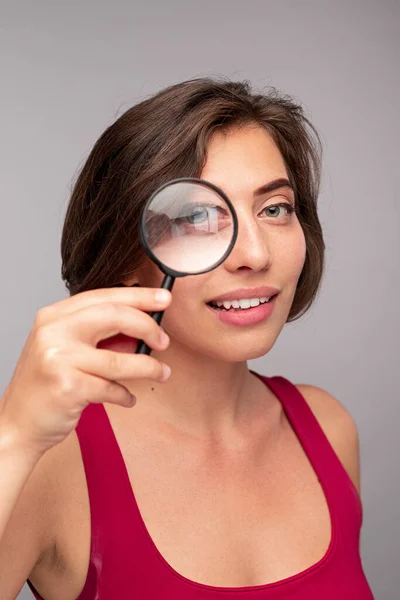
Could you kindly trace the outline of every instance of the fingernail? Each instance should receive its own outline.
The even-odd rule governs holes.
[[[163,364],[163,375],[162,380],[163,382],[168,380],[171,374],[171,370],[169,366],[165,364]]]
[[[155,292],[155,298],[157,302],[161,302],[163,303],[167,301],[169,299],[170,293],[168,290],[162,289],[160,289]]]
[[[131,405],[134,406],[136,404],[137,400],[136,396],[132,395],[131,396]]]
[[[163,328],[161,328],[160,337],[160,342],[164,347],[169,341],[169,337],[166,333]]]

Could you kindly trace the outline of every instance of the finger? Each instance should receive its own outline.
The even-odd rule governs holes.
[[[124,381],[147,378],[155,381],[163,382],[167,380],[170,374],[170,368],[165,364],[151,356],[147,355],[131,354],[96,349],[85,346],[81,352],[77,351],[76,359],[79,370],[100,377],[113,381]]]
[[[113,404],[117,404],[126,407],[131,407],[136,403],[136,399],[125,386],[118,382],[106,379],[86,373],[82,374],[83,381],[80,392],[83,397],[85,402],[93,403],[96,404],[106,402]],[[86,389],[88,393],[83,392],[82,388]]]
[[[172,296],[170,292],[161,288],[123,287],[116,288],[108,288],[92,290],[72,296],[40,309],[37,314],[37,325],[43,325],[52,322],[60,317],[80,310],[88,306],[94,306],[106,303],[118,303],[127,305],[141,310],[150,312],[167,308],[172,300]]]
[[[62,322],[63,329],[80,340],[95,346],[100,341],[120,333],[124,334],[132,338],[142,339],[153,349],[160,350],[165,348],[169,340],[162,328],[146,312],[121,304],[110,303],[86,307],[71,314],[66,315]]]

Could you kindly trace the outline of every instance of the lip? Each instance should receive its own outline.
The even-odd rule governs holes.
[[[211,299],[206,303],[211,302],[215,303],[220,301],[237,300],[257,298],[274,296],[281,291],[277,289],[272,287],[262,286],[264,287],[248,288],[240,288]]]
[[[273,311],[278,296],[276,296],[267,303],[257,305],[259,306],[247,309],[237,310],[231,310],[227,311],[223,310],[219,310],[207,304],[207,308],[224,324],[238,326],[246,326],[255,325],[268,319]]]

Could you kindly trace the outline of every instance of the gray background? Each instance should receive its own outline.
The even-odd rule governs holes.
[[[219,0],[153,2],[52,0],[29,2],[0,3],[1,110],[0,181],[1,222],[0,253],[2,286],[0,299],[1,337],[0,385],[5,389],[38,308],[67,296],[60,278],[60,232],[72,178],[102,130],[131,104],[169,84],[199,75],[222,74],[238,79],[248,78],[256,86],[274,85],[302,102],[321,134],[325,145],[324,177],[320,202],[320,213],[327,245],[327,270],[321,295],[312,310],[299,322],[286,326],[270,355],[251,363],[252,368],[269,375],[282,374],[297,383],[310,383],[325,388],[347,406],[358,424],[361,442],[363,507],[362,556],[366,574],[378,600],[398,599],[399,577],[400,531],[398,453],[399,390],[398,386],[399,326],[399,208],[397,180],[399,156],[399,60],[400,14],[398,1],[317,1]],[[19,600],[32,597],[24,587]]]

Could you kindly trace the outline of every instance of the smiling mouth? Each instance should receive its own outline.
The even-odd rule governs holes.
[[[206,304],[214,310],[218,311],[233,312],[237,312],[249,310],[259,307],[259,306],[270,302],[279,294],[275,294],[267,298],[254,299],[251,301],[247,300],[243,301],[244,300],[238,301],[228,302],[228,307],[223,305],[219,306],[215,303],[211,301]],[[234,306],[231,304],[235,304]]]

